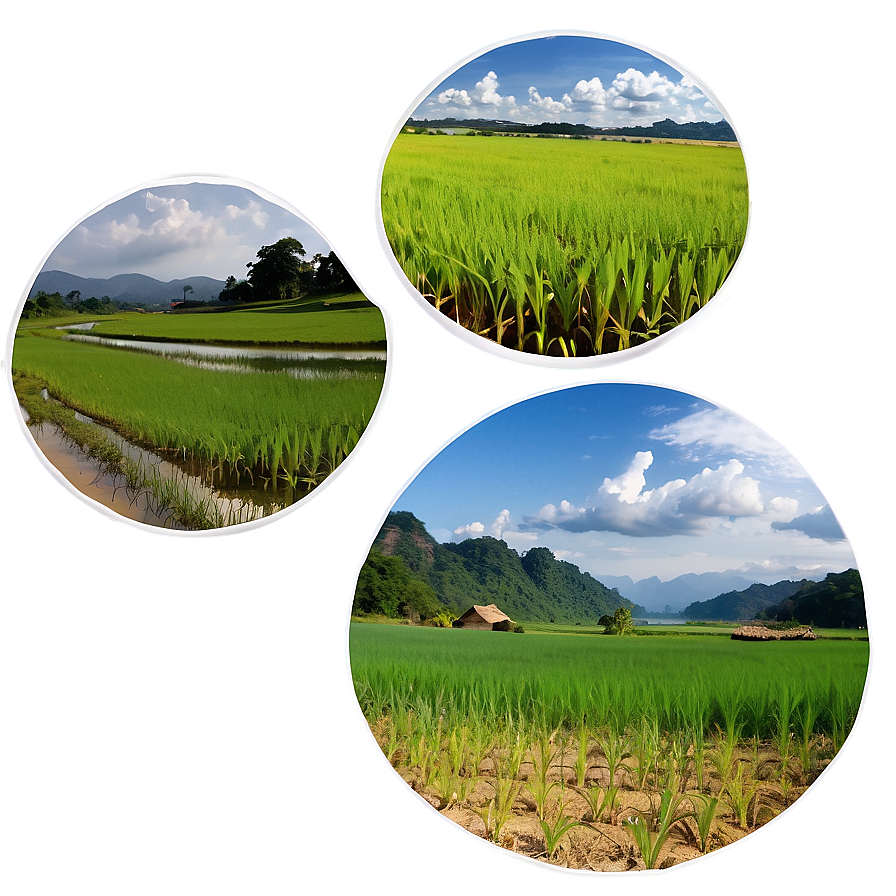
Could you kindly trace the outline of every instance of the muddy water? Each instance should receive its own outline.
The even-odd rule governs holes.
[[[29,432],[40,450],[51,464],[82,494],[122,516],[148,525],[180,529],[167,510],[155,511],[146,495],[135,496],[122,486],[121,478],[102,473],[94,462],[79,452],[63,437],[55,426],[44,424],[39,426],[29,427]]]
[[[29,432],[40,450],[74,487],[91,499],[125,517],[149,525],[177,529],[185,529],[167,508],[158,506],[158,502],[144,490],[138,491],[128,487],[123,477],[105,473],[96,462],[73,445],[55,425],[45,423],[38,426],[29,426]],[[173,481],[180,489],[189,493],[196,501],[214,509],[226,525],[252,521],[284,509],[288,502],[278,503],[275,496],[266,495],[259,489],[254,502],[249,496],[250,489],[226,490],[213,488],[201,477],[190,473],[150,451],[130,443],[120,435],[78,413],[78,418],[95,426],[126,456],[148,471],[154,472],[159,479]],[[27,411],[20,406],[24,421],[28,421]]]

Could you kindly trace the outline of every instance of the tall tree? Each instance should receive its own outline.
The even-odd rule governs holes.
[[[188,292],[193,294],[194,290],[191,285],[183,285],[183,300],[186,301],[186,296]]]
[[[262,246],[257,253],[258,261],[248,263],[248,280],[253,289],[254,300],[271,300],[288,299],[300,294],[302,275],[307,266],[303,259],[305,251],[301,243],[293,237],[284,237],[271,246]]]
[[[315,277],[315,287],[322,292],[329,292],[340,290],[351,292],[356,291],[357,287],[352,277],[339,258],[332,251],[325,258],[319,255],[314,258],[318,261]]]

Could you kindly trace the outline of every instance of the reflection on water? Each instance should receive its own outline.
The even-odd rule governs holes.
[[[298,361],[340,359],[345,360],[386,359],[386,351],[374,349],[334,349],[323,347],[299,350],[270,347],[251,347],[212,345],[200,343],[164,342],[136,339],[126,339],[80,334],[70,334],[62,338],[114,346],[166,355],[193,355],[216,358],[271,358],[286,361]],[[72,326],[59,329],[72,329]]]
[[[212,484],[216,471],[198,462],[175,463],[130,442],[114,431],[77,412],[77,418],[94,426],[129,459],[153,481],[166,483],[180,493],[189,495],[193,502],[206,508],[210,517],[219,520],[222,526],[252,521],[272,514],[289,506],[293,498],[282,489],[277,492],[267,492],[261,487],[225,488]],[[127,485],[122,475],[109,474],[92,458],[86,455],[54,424],[46,422],[28,428],[35,442],[48,460],[78,491],[102,505],[129,519],[155,526],[178,529],[184,529],[169,509],[153,498],[147,489],[135,489]],[[19,409],[26,423],[30,420],[28,413],[20,404]],[[54,400],[43,390],[45,400]]]

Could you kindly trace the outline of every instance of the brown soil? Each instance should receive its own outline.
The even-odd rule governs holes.
[[[562,837],[553,857],[548,855],[546,837],[539,819],[536,795],[540,788],[531,750],[515,778],[512,811],[497,832],[488,830],[486,820],[497,789],[496,765],[491,753],[481,762],[477,776],[453,780],[465,793],[461,798],[430,771],[428,784],[421,769],[410,767],[400,749],[393,754],[392,763],[403,780],[441,814],[482,839],[489,839],[508,850],[556,866],[597,871],[625,871],[646,869],[645,861],[625,821],[640,815],[653,827],[667,773],[658,768],[656,774],[648,773],[640,786],[635,760],[627,757],[617,771],[618,798],[614,809],[595,820],[583,792],[595,786],[606,790],[610,783],[607,762],[595,745],[591,745],[583,788],[578,788],[573,765],[577,753],[572,739],[564,749],[558,738],[559,751],[546,776],[551,791],[545,802],[544,819],[551,825],[562,815],[578,823]],[[696,819],[690,816],[672,825],[653,868],[668,868],[733,843],[775,817],[803,793],[831,759],[830,741],[819,738],[813,753],[812,768],[806,772],[794,757],[784,764],[772,743],[740,743],[725,780],[720,777],[712,749],[706,749],[702,790],[698,785],[692,750],[674,789],[682,797],[681,814],[692,813],[695,805],[701,805],[699,794],[720,799],[702,852]],[[746,792],[756,791],[746,803],[745,824],[738,819],[729,788],[737,792],[738,775]],[[385,742],[374,725],[373,732],[381,746]]]

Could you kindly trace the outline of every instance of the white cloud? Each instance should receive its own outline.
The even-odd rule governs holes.
[[[477,521],[457,528],[453,530],[455,535],[461,536],[459,535],[473,536],[482,534],[485,530],[484,525],[480,522]]]
[[[472,104],[473,100],[466,90],[458,90],[451,87],[440,93],[437,98],[438,103],[443,104],[449,104],[461,106],[468,106]]]
[[[528,105],[532,108],[539,108],[549,114],[556,114],[569,111],[570,105],[559,101],[555,101],[551,96],[541,97],[536,87],[530,86],[528,90],[529,98]]]
[[[607,92],[604,88],[601,81],[597,76],[587,81],[583,79],[578,81],[571,93],[571,99],[595,106],[606,106]]]
[[[740,417],[718,408],[700,410],[673,422],[653,430],[648,434],[651,439],[676,447],[688,449],[690,459],[700,460],[700,448],[711,457],[715,454],[736,451],[740,457],[762,464],[763,468],[787,478],[805,478],[805,472],[784,448],[759,428]]]
[[[503,509],[495,520],[491,523],[491,533],[498,539],[502,538],[505,529],[509,523],[510,513],[509,509]]]
[[[535,516],[524,518],[524,526],[531,529],[558,528],[572,532],[609,531],[639,537],[701,533],[732,518],[761,516],[765,511],[758,481],[744,474],[744,466],[739,460],[732,459],[714,469],[706,468],[689,480],[677,479],[647,491],[644,473],[654,461],[651,452],[638,452],[625,472],[618,477],[605,479],[596,494],[590,507],[579,507],[565,500],[558,505],[546,504]]]
[[[225,209],[225,215],[232,221],[236,221],[242,219],[246,219],[254,226],[259,229],[263,229],[268,223],[270,216],[256,200],[250,200],[245,208],[230,204]]]
[[[476,84],[477,98],[479,102],[489,105],[499,106],[507,100],[513,100],[513,97],[505,98],[501,97],[497,91],[499,84],[496,73],[491,70],[483,79]]]
[[[596,126],[648,125],[665,118],[671,118],[679,122],[703,120],[717,121],[722,117],[694,81],[685,76],[676,82],[655,71],[645,73],[631,67],[616,75],[608,88],[599,77],[580,78],[573,86],[559,93],[560,99],[542,95],[538,85],[529,85],[526,101],[518,104],[514,95],[501,95],[499,76],[491,69],[472,87],[447,86],[429,99],[424,107],[431,118],[452,115],[470,118],[512,118],[528,123],[536,123],[548,120],[578,121]]]

